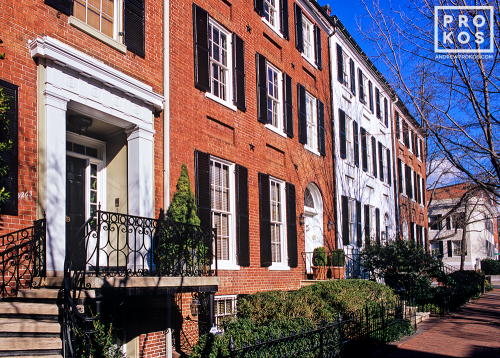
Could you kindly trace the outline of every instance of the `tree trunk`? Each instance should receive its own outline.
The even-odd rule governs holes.
[[[466,237],[467,231],[467,222],[470,220],[464,220],[462,224],[462,231],[461,250],[460,270],[460,271],[464,271],[465,257],[467,245]],[[467,217],[467,202],[465,205],[465,217]]]

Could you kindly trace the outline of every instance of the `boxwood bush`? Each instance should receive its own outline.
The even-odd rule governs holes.
[[[487,258],[481,261],[481,268],[485,275],[500,275],[500,261],[495,260],[488,258]]]

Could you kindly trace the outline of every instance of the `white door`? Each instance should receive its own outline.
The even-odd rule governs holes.
[[[323,216],[321,195],[316,185],[310,182],[306,188],[304,195],[304,224],[305,246],[306,273],[312,273],[311,267],[312,265],[312,254],[314,249],[318,247],[324,246],[323,235]]]

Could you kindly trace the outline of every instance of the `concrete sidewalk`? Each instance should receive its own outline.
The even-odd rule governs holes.
[[[500,288],[495,288],[494,290],[481,296],[479,300],[473,302],[453,313],[447,318],[430,318],[420,325],[416,334],[401,341],[392,343],[398,348],[382,356],[387,358],[428,357],[500,357]]]

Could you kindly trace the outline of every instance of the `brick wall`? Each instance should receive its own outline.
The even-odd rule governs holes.
[[[322,192],[324,211],[323,219],[325,240],[334,243],[333,231],[328,232],[326,227],[328,220],[334,221],[333,210],[333,195],[331,151],[331,112],[330,107],[328,39],[326,32],[322,29],[322,54],[323,70],[318,70],[305,60],[295,46],[294,17],[294,1],[288,1],[290,36],[290,41],[283,39],[267,25],[253,9],[253,3],[241,0],[229,2],[223,1],[200,0],[195,3],[208,12],[209,16],[231,32],[235,32],[245,43],[246,99],[246,112],[231,109],[209,98],[194,86],[193,13],[191,2],[172,3],[170,7],[171,25],[170,53],[171,69],[171,118],[170,133],[171,177],[170,188],[172,195],[183,163],[187,164],[193,189],[195,180],[194,154],[196,150],[248,167],[250,238],[250,267],[240,267],[239,271],[219,271],[221,282],[219,294],[238,294],[274,289],[298,289],[305,270],[300,253],[304,251],[304,238],[303,229],[298,222],[299,214],[304,211],[304,191],[308,183],[315,182]],[[259,171],[295,185],[298,240],[299,266],[288,271],[272,271],[260,265],[259,197],[258,175]],[[263,54],[276,68],[291,75],[293,83],[293,106],[294,138],[284,137],[268,129],[258,121],[257,107],[256,52]],[[325,104],[325,123],[327,150],[326,158],[307,151],[298,141],[297,83],[304,85],[307,91]]]
[[[4,24],[0,38],[4,41],[0,52],[6,52],[6,60],[0,60],[0,79],[19,86],[19,167],[18,171],[19,181],[19,192],[29,193],[25,197],[19,199],[19,216],[0,215],[1,232],[7,232],[23,227],[30,226],[37,217],[37,137],[37,66],[28,49],[28,41],[46,35],[59,40],[100,61],[152,87],[155,92],[162,94],[163,90],[162,12],[162,1],[154,0],[146,3],[146,55],[144,59],[130,52],[123,54],[68,24],[68,16],[59,13],[55,9],[44,4],[43,0],[13,2],[8,0],[0,0],[0,23]],[[162,157],[162,116],[155,118],[155,168],[156,204],[162,201]],[[18,192],[10,194],[18,197]],[[44,213],[38,213],[39,218]]]

